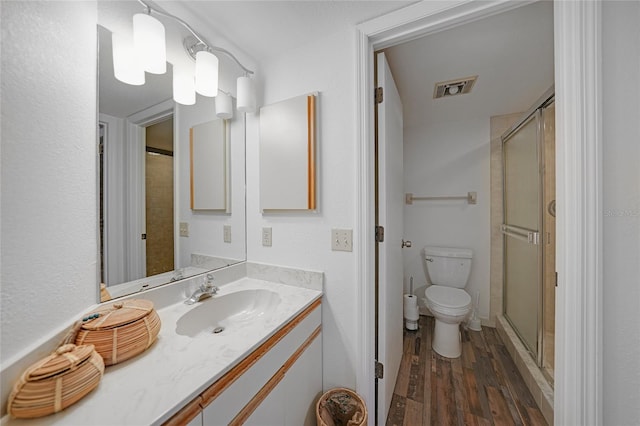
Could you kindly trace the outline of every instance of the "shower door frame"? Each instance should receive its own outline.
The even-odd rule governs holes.
[[[545,210],[544,202],[545,198],[544,171],[545,167],[544,158],[544,129],[543,110],[555,102],[555,87],[551,86],[533,105],[529,110],[522,115],[501,137],[502,151],[502,174],[503,221],[506,222],[506,211],[507,205],[505,201],[506,185],[506,158],[504,146],[512,136],[532,120],[536,120],[536,148],[538,176],[537,231],[528,230],[530,243],[537,245],[536,256],[538,277],[537,278],[537,301],[536,348],[531,348],[517,327],[507,314],[506,258],[507,252],[507,235],[503,227],[503,301],[502,311],[504,316],[529,352],[534,360],[545,376],[553,381],[542,367],[545,341],[544,339],[545,285],[545,271],[544,248],[547,243],[547,235],[543,218]],[[509,225],[504,222],[502,227]]]

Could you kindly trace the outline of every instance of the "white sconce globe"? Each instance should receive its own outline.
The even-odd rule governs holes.
[[[254,112],[256,108],[255,90],[254,89],[253,80],[246,76],[242,76],[237,79],[237,107],[238,111],[243,112]]]
[[[155,74],[164,74],[166,71],[166,52],[165,29],[161,22],[149,15],[140,13],[133,16],[133,26],[134,42],[136,50],[145,71]]]
[[[233,112],[232,101],[231,96],[223,92],[219,92],[215,99],[216,116],[223,119],[229,119],[233,117]]]
[[[139,62],[134,46],[133,40],[122,34],[112,33],[112,50],[114,73],[115,78],[124,83],[132,85],[143,85],[145,82],[145,75],[144,70]]]
[[[206,51],[200,51],[196,53],[195,78],[196,91],[203,96],[213,97],[217,95],[218,91],[218,66],[219,62],[217,57],[211,53]]]
[[[195,84],[193,70],[188,67],[182,66],[173,66],[173,98],[175,102],[184,105],[192,105],[196,103],[196,97]]]

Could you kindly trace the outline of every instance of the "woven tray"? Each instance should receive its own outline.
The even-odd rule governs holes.
[[[8,401],[8,413],[14,418],[32,418],[44,416],[58,412],[75,403],[91,391],[99,384],[105,368],[102,358],[94,349],[93,345],[78,346],[71,344],[67,344],[60,347],[52,354],[29,367],[14,385]]]
[[[100,308],[86,315],[85,320],[75,339],[75,344],[91,344],[95,346],[95,350],[103,357],[105,365],[112,365],[124,361],[141,353],[153,344],[160,330],[161,324],[160,319],[151,301],[139,299],[131,299],[110,304]]]

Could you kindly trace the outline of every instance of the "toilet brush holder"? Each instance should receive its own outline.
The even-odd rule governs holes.
[[[417,330],[418,328],[419,312],[417,304],[417,296],[410,294],[406,294],[408,295],[404,295],[404,312],[405,326],[407,330]]]

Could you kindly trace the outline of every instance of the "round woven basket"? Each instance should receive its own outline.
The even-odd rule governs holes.
[[[140,299],[133,299],[117,302],[101,307],[85,316],[85,321],[81,327],[75,339],[75,344],[91,344],[95,346],[95,350],[103,357],[105,365],[112,365],[124,361],[141,353],[153,344],[160,330],[161,324],[160,318],[155,310],[151,301]]]
[[[34,418],[44,416],[58,412],[75,403],[95,388],[99,383],[103,375],[105,366],[101,357],[94,349],[93,345],[85,345],[79,346],[68,344],[60,347],[52,354],[29,367],[14,385],[9,398],[7,411],[14,418]]]
[[[316,403],[317,426],[359,426],[366,425],[368,414],[366,406],[363,400],[358,394],[351,390],[346,388],[334,388],[323,394]]]

